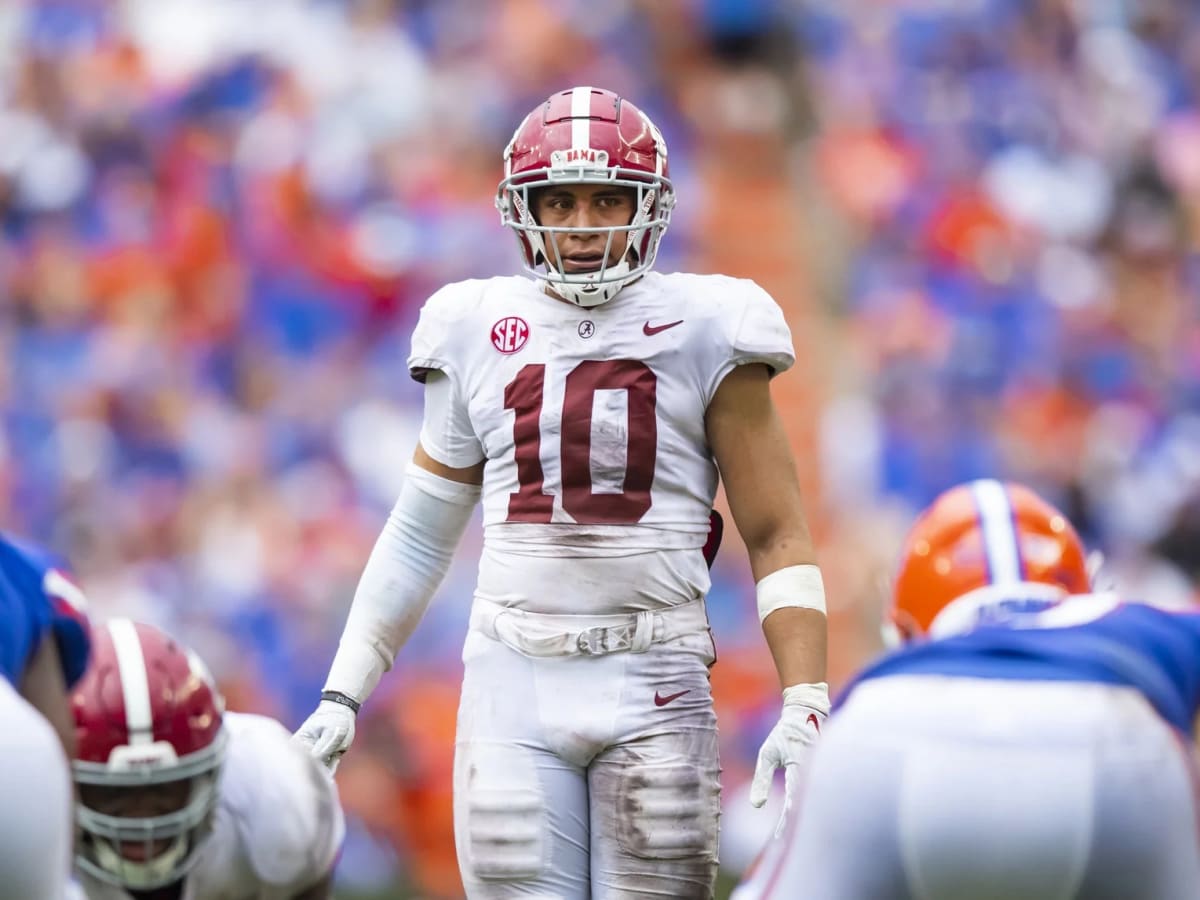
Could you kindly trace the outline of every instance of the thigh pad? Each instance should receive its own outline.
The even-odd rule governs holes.
[[[459,745],[455,776],[455,802],[464,868],[479,879],[514,881],[538,877],[545,866],[548,848],[546,803],[531,754],[523,748],[499,744],[473,743]]]

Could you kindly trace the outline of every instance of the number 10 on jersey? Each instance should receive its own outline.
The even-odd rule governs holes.
[[[646,364],[637,360],[583,360],[566,376],[561,419],[560,462],[563,510],[578,523],[627,525],[637,523],[651,507],[651,488],[655,472],[657,448],[656,396],[658,379]],[[544,402],[545,364],[525,364],[505,389],[504,406],[514,411],[513,430],[518,491],[510,494],[507,520],[511,522],[551,523],[554,496],[544,492],[540,418]],[[627,395],[628,418],[625,474],[621,493],[594,493],[591,474],[593,397],[598,390],[624,390]]]

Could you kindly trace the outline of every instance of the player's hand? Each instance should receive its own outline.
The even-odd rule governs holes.
[[[750,801],[754,807],[762,807],[767,799],[775,770],[781,767],[785,768],[785,805],[790,805],[794,779],[789,767],[800,766],[817,738],[830,709],[826,683],[796,685],[783,691],[783,707],[780,720],[768,735],[759,752],[750,792]]]
[[[311,714],[295,733],[291,739],[306,749],[332,772],[336,770],[342,756],[350,746],[355,735],[356,713],[348,706],[328,700],[322,700],[315,711]]]

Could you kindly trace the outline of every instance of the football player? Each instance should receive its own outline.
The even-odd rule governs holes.
[[[840,697],[780,838],[770,845],[736,900],[797,897],[949,900],[953,898],[1058,898],[1187,900],[1200,889],[1200,788],[1194,743],[1200,696],[1200,609],[1181,613],[1091,592],[1082,543],[1065,517],[1025,487],[982,479],[947,491],[917,520],[905,542],[889,615],[905,646],[865,669]]]
[[[117,618],[94,629],[93,663],[71,697],[78,747],[73,767],[78,796],[75,864],[78,881],[89,900],[215,900],[234,897],[317,900],[331,896],[332,870],[345,830],[335,785],[326,770],[294,745],[286,728],[269,717],[224,711],[223,699],[198,655],[153,626]]]
[[[60,899],[64,893],[70,870],[72,823],[72,794],[68,762],[74,743],[67,692],[86,668],[89,647],[83,595],[62,572],[38,552],[0,536],[0,729],[0,804],[6,810],[22,813],[6,816],[0,828],[0,895],[16,897]]]
[[[827,712],[825,599],[788,443],[769,393],[769,379],[794,363],[790,333],[777,303],[757,284],[720,275],[655,274],[653,263],[675,203],[664,137],[642,110],[610,91],[579,86],[550,96],[523,120],[506,150],[496,201],[504,225],[515,231],[527,275],[450,284],[427,300],[412,338],[409,372],[424,385],[424,423],[402,492],[365,567],[318,707],[296,736],[331,767],[351,744],[358,711],[414,629],[452,556],[473,508],[482,495],[485,537],[466,644],[455,762],[455,822],[459,861],[468,897],[711,896],[716,867],[718,803],[717,732],[707,670],[715,656],[703,600],[710,585],[705,549],[719,473],[757,584],[758,612],[784,689],[780,719],[761,751],[752,801],[764,803],[775,769],[800,761]]]

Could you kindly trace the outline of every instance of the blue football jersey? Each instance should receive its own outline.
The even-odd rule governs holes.
[[[90,649],[88,627],[82,594],[48,555],[0,535],[0,674],[14,685],[19,684],[32,656],[47,635],[56,640],[66,682],[69,688],[82,676],[86,668]]]
[[[1012,615],[964,634],[912,644],[886,655],[862,671],[840,695],[839,705],[861,681],[900,674],[923,674],[1019,680],[1087,681],[1129,686],[1140,691],[1164,719],[1187,734],[1192,732],[1200,703],[1200,612],[1175,612],[1137,603],[1123,603],[1106,594],[1075,597],[1048,609]]]

